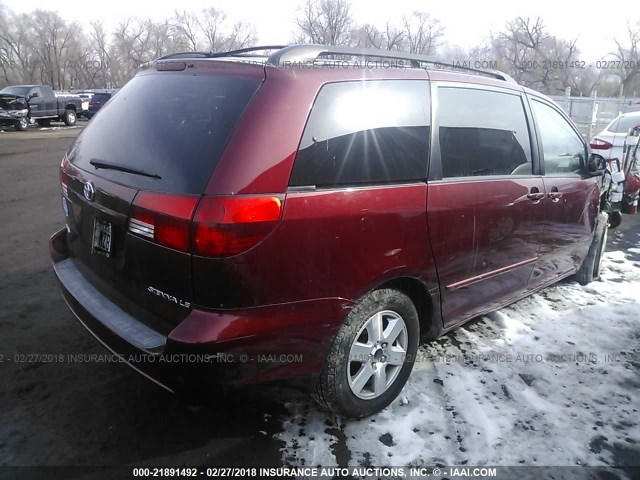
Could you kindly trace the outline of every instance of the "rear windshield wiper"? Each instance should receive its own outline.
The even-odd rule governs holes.
[[[99,160],[94,159],[89,162],[92,165],[97,169],[107,169],[120,171],[132,174],[144,176],[157,179],[162,179],[159,175],[128,167]]]

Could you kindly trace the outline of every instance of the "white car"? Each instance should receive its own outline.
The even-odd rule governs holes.
[[[632,127],[640,124],[640,111],[623,114],[614,119],[605,129],[594,137],[590,142],[590,146],[593,151],[603,156],[607,160],[616,159],[623,160],[623,149],[625,138]]]
[[[627,138],[630,129],[640,124],[640,111],[620,114],[601,132],[591,139],[590,146],[592,151],[603,156],[607,162],[607,173],[605,181],[608,185],[608,200],[612,206],[616,206],[609,215],[609,223],[612,229],[619,225],[621,220],[619,209],[623,200],[623,194],[625,187],[625,178],[623,161],[625,141],[630,147],[638,141],[638,137]],[[637,170],[637,164],[633,170]]]

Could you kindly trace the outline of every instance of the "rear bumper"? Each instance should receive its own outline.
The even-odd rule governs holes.
[[[65,229],[52,235],[49,246],[54,270],[66,302],[81,324],[109,350],[138,372],[172,392],[200,390],[218,384],[237,385],[305,377],[320,373],[331,340],[343,319],[353,306],[352,302],[339,298],[327,298],[239,310],[215,311],[194,306],[188,316],[167,335],[163,335],[135,318],[112,302],[83,276],[74,258],[68,255]]]

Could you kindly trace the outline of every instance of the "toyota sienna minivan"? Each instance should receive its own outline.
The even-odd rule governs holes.
[[[314,379],[313,395],[322,407],[350,417],[363,417],[384,408],[399,394],[411,371],[419,343],[434,338],[478,316],[500,308],[573,274],[583,285],[598,276],[607,232],[607,216],[600,213],[600,164],[567,116],[549,98],[520,86],[503,72],[454,69],[414,54],[310,45],[270,47],[270,56],[255,55],[262,47],[218,54],[192,53],[171,55],[145,65],[84,129],[62,160],[60,172],[65,228],[51,237],[50,252],[64,298],[77,318],[104,346],[142,374],[172,392],[188,395],[207,386],[235,386],[298,378]]]

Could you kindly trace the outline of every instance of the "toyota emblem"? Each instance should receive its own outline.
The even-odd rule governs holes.
[[[85,198],[89,201],[93,201],[95,193],[95,190],[93,185],[91,182],[87,182],[84,186],[84,194]]]

